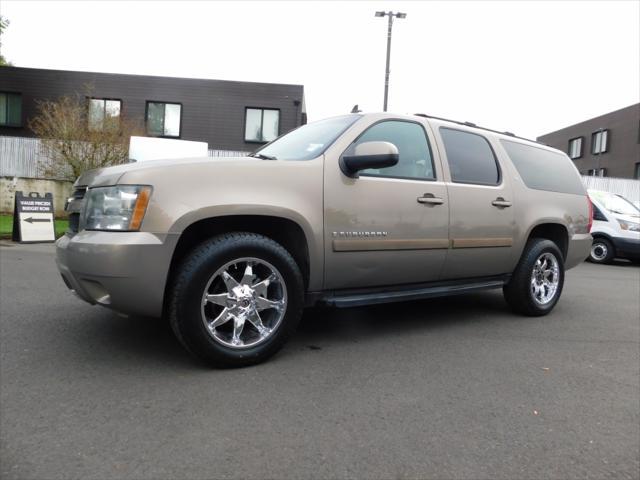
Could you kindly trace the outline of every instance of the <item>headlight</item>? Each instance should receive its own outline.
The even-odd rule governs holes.
[[[129,231],[139,231],[149,201],[152,190],[150,186],[122,185],[118,186],[92,188],[88,190],[84,213],[84,230]]]
[[[625,230],[636,232],[640,232],[640,223],[631,222],[619,219],[618,220],[618,221],[622,229]]]

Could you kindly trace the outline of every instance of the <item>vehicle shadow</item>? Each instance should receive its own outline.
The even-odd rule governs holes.
[[[156,366],[169,366],[181,368],[187,367],[198,368],[197,364],[181,345],[174,335],[168,321],[164,319],[135,316],[124,317],[108,310],[93,311],[97,312],[90,321],[83,324],[81,334],[87,337],[87,343],[91,348],[90,358],[94,362],[100,362],[103,357],[108,356],[109,362],[126,365],[132,362],[137,365],[152,364]]]
[[[614,259],[612,263],[610,265],[614,266],[627,267],[636,267],[640,266],[638,263],[633,263],[632,261],[625,259]]]
[[[313,308],[306,311],[298,330],[296,341],[317,345],[324,341],[364,341],[368,338],[392,334],[397,336],[412,335],[417,331],[433,330],[463,326],[488,321],[513,321],[519,317],[511,312],[499,291],[494,291],[406,302],[343,309],[331,308]]]
[[[640,265],[631,261],[627,259],[621,258],[616,258],[610,262],[612,263],[606,264],[599,264],[595,263],[585,260],[584,264],[592,265],[596,267],[602,266],[625,267],[639,267]]]
[[[323,307],[316,307],[305,310],[298,329],[284,351],[317,350],[329,345],[353,342],[365,342],[369,339],[392,334],[398,337],[414,335],[417,331],[434,330],[457,327],[491,320],[511,322],[518,318],[511,313],[499,292],[483,292],[452,297],[342,309]],[[149,366],[183,370],[201,370],[208,367],[191,356],[179,343],[166,320],[146,317],[122,317],[110,311],[94,311],[91,321],[82,323],[78,334],[84,337],[83,344],[88,347],[82,355],[84,360],[93,364],[107,362],[112,365],[125,367],[133,365],[143,368]]]

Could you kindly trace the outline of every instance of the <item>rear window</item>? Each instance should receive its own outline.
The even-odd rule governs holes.
[[[506,140],[500,140],[503,146],[526,186],[533,189],[582,195],[586,194],[585,189],[575,167],[566,155],[529,145]]]
[[[453,182],[488,185],[496,185],[500,183],[500,172],[493,151],[488,142],[483,136],[474,133],[446,128],[440,128],[440,133],[444,143],[449,168]]]

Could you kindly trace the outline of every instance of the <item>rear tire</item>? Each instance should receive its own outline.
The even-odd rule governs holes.
[[[560,297],[564,282],[564,260],[561,252],[555,243],[547,239],[535,238],[528,241],[523,254],[509,282],[503,289],[504,297],[513,311],[528,316],[540,316],[548,314],[555,306]]]
[[[606,264],[610,264],[615,257],[615,248],[609,240],[603,238],[594,238],[591,248],[589,257],[589,261],[593,263]]]
[[[185,348],[197,357],[214,366],[223,367],[242,367],[262,362],[276,353],[296,330],[303,310],[304,286],[302,276],[295,261],[286,249],[267,237],[250,233],[230,233],[214,237],[197,246],[185,259],[180,266],[175,277],[169,301],[169,318],[173,331]]]

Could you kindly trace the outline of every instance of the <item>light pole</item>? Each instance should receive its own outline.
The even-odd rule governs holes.
[[[388,16],[388,24],[387,45],[386,62],[385,81],[384,98],[383,111],[387,112],[388,96],[389,79],[390,71],[390,53],[393,21],[394,17],[401,19],[406,18],[406,13],[397,12],[395,13],[391,11],[386,12],[382,11],[377,11],[375,14],[376,17],[383,17]]]

